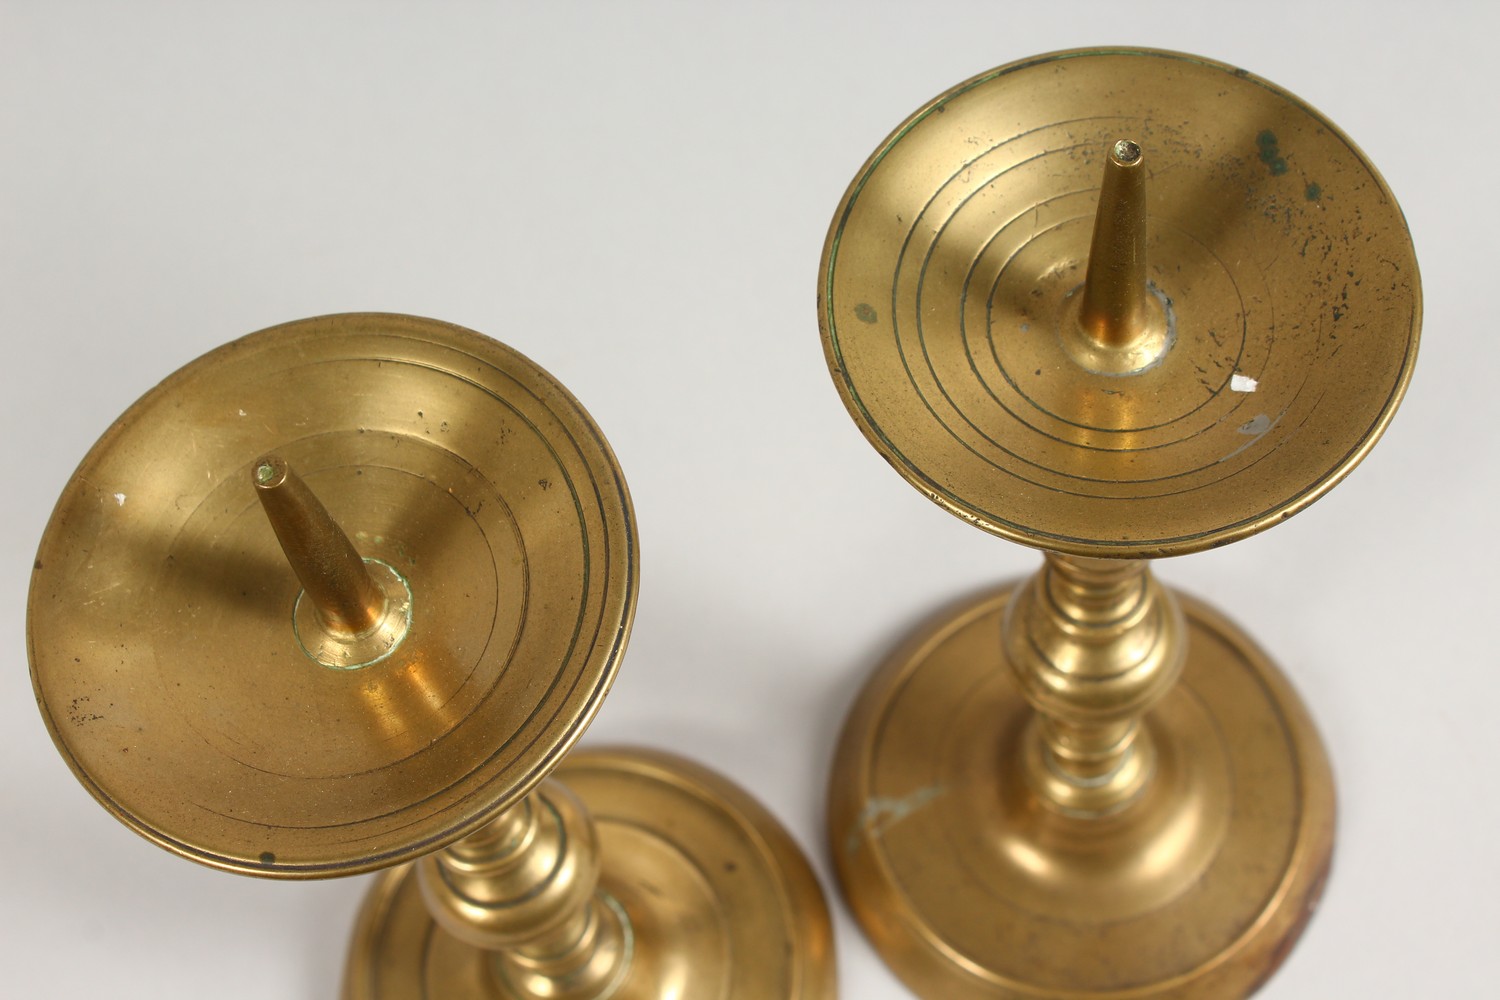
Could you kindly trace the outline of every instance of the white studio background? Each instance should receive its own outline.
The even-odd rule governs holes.
[[[974,73],[1039,51],[1125,43],[1193,51],[1250,69],[1312,102],[1362,145],[1403,203],[1422,263],[1427,311],[1422,351],[1408,401],[1368,460],[1331,495],[1272,532],[1158,567],[1161,575],[1224,608],[1281,662],[1309,704],[1334,758],[1341,810],[1334,876],[1320,911],[1265,998],[1493,996],[1500,922],[1496,605],[1495,280],[1497,131],[1493,6],[1377,3],[766,3],[735,8],[707,3],[0,3],[0,7],[0,445],[10,485],[0,494],[0,754],[0,941],[10,997],[320,998],[334,996],[363,880],[281,884],[219,874],[168,855],[115,823],[68,773],[36,711],[25,664],[24,613],[31,560],[52,505],[82,454],[126,406],[174,369],[227,340],[282,321],[329,312],[382,309],[444,318],[505,340],[550,370],[584,402],[612,441],[634,493],[642,542],[642,593],[631,650],[588,741],[649,743],[697,758],[750,788],[789,826],[824,878],[837,925],[842,995],[859,1000],[906,998],[838,900],[823,846],[822,795],[837,730],[858,687],[894,639],[957,594],[1033,569],[1037,556],[946,516],[888,470],[845,413],[826,373],[814,313],[815,278],[824,232],[847,182],[879,140],[919,104]]]

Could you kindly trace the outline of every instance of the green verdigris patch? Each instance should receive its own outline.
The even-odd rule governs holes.
[[[865,323],[872,324],[876,322],[878,317],[875,309],[867,303],[861,303],[856,306],[854,311],[856,318]]]
[[[1278,176],[1286,173],[1289,169],[1286,159],[1281,155],[1277,138],[1273,131],[1268,129],[1261,132],[1257,137],[1260,159],[1268,168],[1273,176]]]

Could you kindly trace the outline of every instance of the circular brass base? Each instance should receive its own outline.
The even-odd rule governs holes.
[[[688,997],[698,1000],[758,1000],[767,996],[795,1000],[832,1000],[836,993],[831,925],[822,892],[801,851],[773,816],[736,785],[703,767],[665,753],[634,750],[574,751],[554,773],[586,803],[598,831],[601,864],[600,887],[607,905],[626,916],[632,958],[624,980],[609,995],[612,1000],[659,1000]],[[457,941],[433,924],[410,865],[384,872],[367,898],[355,929],[344,985],[344,1000],[413,1000],[436,997],[452,1000],[509,998],[484,952]]]
[[[1308,714],[1282,674],[1238,629],[1200,602],[1180,597],[1188,625],[1187,663],[1180,683],[1145,717],[1159,755],[1155,779],[1140,801],[1106,818],[1071,817],[1046,808],[1027,789],[1020,767],[1022,738],[1032,715],[1001,652],[1000,623],[1012,589],[1006,587],[966,601],[917,633],[871,680],[846,723],[830,788],[830,843],[845,894],[871,941],[898,975],[923,998],[1216,998],[1245,996],[1276,970],[1319,900],[1329,867],[1335,825],[1331,769]]]

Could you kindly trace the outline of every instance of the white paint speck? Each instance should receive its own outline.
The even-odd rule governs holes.
[[[1236,373],[1232,375],[1230,386],[1233,392],[1250,393],[1255,392],[1258,388],[1258,381],[1242,374]]]
[[[115,493],[113,496],[118,506],[124,507],[127,497],[125,493]]]
[[[919,789],[905,797],[870,797],[850,833],[845,846],[847,854],[854,854],[864,839],[877,839],[891,827],[927,806],[947,792],[943,786],[934,785]]]
[[[246,417],[248,415],[244,409],[238,409],[238,416],[242,417]]]

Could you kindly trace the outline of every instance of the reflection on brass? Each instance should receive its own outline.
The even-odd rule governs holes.
[[[386,564],[373,560],[368,566],[324,507],[285,461],[274,455],[264,457],[254,464],[253,481],[259,500],[302,587],[294,613],[296,638],[311,658],[326,666],[348,669],[369,666],[392,654],[410,629],[411,592],[397,571]]]
[[[846,192],[830,228],[819,276],[819,321],[835,384],[870,444],[925,496],[983,529],[1028,545],[1086,556],[1156,557],[1197,551],[1250,535],[1306,507],[1355,466],[1390,421],[1415,360],[1421,300],[1415,257],[1401,212],[1385,183],[1341,130],[1299,100],[1262,79],[1204,59],[1163,52],[1111,50],[1040,57],[984,73],[929,102],[880,145]],[[1089,273],[1130,274],[1129,262],[1089,262],[1095,232],[1139,234],[1140,226],[1098,220],[1100,184],[1111,149],[1123,138],[1138,144],[1145,202],[1145,308],[1167,314],[1167,347],[1144,369],[1079,360],[1073,313]],[[1140,198],[1118,194],[1103,204],[1111,215]]]
[[[1059,328],[1059,338],[1074,360],[1090,371],[1111,374],[1137,372],[1158,360],[1170,346],[1172,326],[1168,305],[1151,293],[1146,262],[1147,206],[1145,191],[1146,171],[1141,147],[1131,139],[1116,140],[1106,157],[1084,284],[1070,299],[1067,313]]]
[[[516,352],[468,330],[410,317],[351,315],[305,320],[254,334],[191,362],[133,405],[95,445],[65,488],[39,547],[29,609],[31,663],[39,701],[57,744],[87,788],[117,817],[164,847],[206,864],[250,874],[294,878],[351,874],[414,858],[487,824],[543,778],[540,764],[566,753],[598,710],[623,652],[637,587],[636,546],[628,495],[609,448],[576,400]],[[369,601],[346,582],[363,571],[380,587],[394,629],[372,648],[326,611]],[[299,498],[294,479],[258,481],[264,457],[272,453],[306,485]],[[363,570],[325,561],[346,535]],[[320,598],[307,597],[300,575],[327,575]]]
[[[555,772],[567,785],[549,781],[485,832],[420,861],[385,873],[367,898],[354,935],[344,986],[344,1000],[442,998],[554,998],[558,1000],[697,1000],[831,1000],[836,996],[831,929],[821,891],[800,850],[776,821],[746,793],[716,774],[675,756],[639,750],[579,750]]]
[[[1048,552],[1043,570],[1010,601],[1002,630],[1003,648],[1021,690],[1037,712],[1023,749],[1024,772],[1029,786],[1043,804],[1073,816],[1105,816],[1123,809],[1139,799],[1154,771],[1155,753],[1150,733],[1140,725],[1143,714],[1176,684],[1185,660],[1184,621],[1172,593],[1158,584],[1143,560],[1093,560]]]
[[[33,682],[53,739],[83,784],[121,821],[174,853],[230,872],[303,879],[389,869],[362,916],[346,975],[346,997],[425,997],[430,955],[446,955],[440,977],[475,969],[470,986],[448,981],[439,995],[555,999],[678,997],[685,981],[703,998],[832,997],[833,965],[827,910],[808,865],[776,821],[721,777],[670,756],[632,750],[586,757],[570,790],[549,779],[599,708],[623,654],[637,597],[638,555],[631,501],[611,449],[581,406],[545,372],[514,351],[468,330],[414,317],[365,314],[315,318],[256,333],[192,362],[133,405],[89,452],[64,491],[39,547],[27,618]]]
[[[1120,139],[1111,146],[1105,161],[1079,317],[1080,325],[1101,345],[1120,346],[1135,339],[1144,323],[1147,298],[1145,256],[1146,219],[1145,170],[1140,146],[1130,139]]]
[[[1364,456],[1388,423],[1410,379],[1421,314],[1416,262],[1400,210],[1379,175],[1335,125],[1286,92],[1243,71],[1195,57],[1147,49],[1063,52],[1005,66],[955,87],[912,115],[875,152],[847,191],[829,231],[820,274],[819,323],[834,380],[855,422],[892,466],[938,504],[989,532],[1045,550],[1044,567],[1029,581],[965,599],[917,631],[876,673],[848,716],[829,789],[830,842],[845,895],[875,946],[914,991],[932,998],[1228,998],[1250,994],[1283,960],[1316,905],[1329,869],[1335,820],[1331,771],[1315,729],[1289,682],[1242,632],[1209,608],[1158,584],[1146,560],[1224,544],[1280,522],[1326,492]]]
[[[422,895],[432,919],[454,938],[489,954],[491,971],[510,992],[525,996],[602,996],[613,990],[630,964],[633,928],[613,899],[597,892],[599,853],[594,823],[583,804],[560,783],[545,784],[486,828],[414,863]]]
[[[368,573],[361,557],[322,505],[281,458],[268,455],[255,463],[253,478],[258,497],[286,555],[313,604],[318,620],[328,630],[357,634],[374,628],[387,611],[388,599]]]

